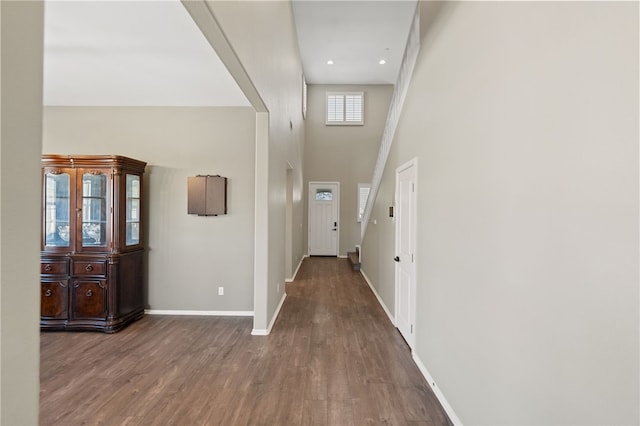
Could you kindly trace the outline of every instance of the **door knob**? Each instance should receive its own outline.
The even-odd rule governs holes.
[[[400,260],[399,256],[395,256],[394,259],[395,262],[400,262]]]

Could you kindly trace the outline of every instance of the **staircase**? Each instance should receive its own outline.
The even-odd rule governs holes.
[[[381,182],[391,146],[399,120],[420,48],[420,2],[418,2],[414,16],[397,82],[395,86],[379,150],[378,158],[375,165],[370,190],[361,222],[361,241],[364,241],[366,231]]]
[[[350,262],[354,271],[360,271],[361,264],[360,261],[360,257],[359,248],[357,245],[355,249],[357,251],[353,252],[348,252],[347,255]]]

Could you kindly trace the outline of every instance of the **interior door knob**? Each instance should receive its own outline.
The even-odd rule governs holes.
[[[395,256],[394,259],[395,262],[400,262],[400,260],[399,256]]]

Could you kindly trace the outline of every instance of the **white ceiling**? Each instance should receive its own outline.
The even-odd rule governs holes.
[[[359,0],[345,1],[315,0],[293,0],[293,8],[304,71],[307,82],[314,84],[395,84],[397,78],[416,5],[416,0],[398,0],[376,1]],[[385,65],[379,65],[381,59],[387,60]],[[333,60],[333,65],[326,64],[328,60]]]
[[[46,0],[45,7],[44,105],[121,106],[250,106],[248,101],[182,5],[178,0],[147,1],[58,1]]]
[[[193,21],[179,0],[118,1],[114,0],[88,1],[45,0],[44,104],[76,106],[249,106],[248,101]],[[416,4],[416,0],[366,1],[294,0],[293,7],[305,76],[309,84],[376,84],[395,83]],[[388,62],[379,66],[380,58]],[[326,65],[330,58],[335,65]]]

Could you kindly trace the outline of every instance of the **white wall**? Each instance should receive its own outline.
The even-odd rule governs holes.
[[[393,85],[309,85],[307,117],[305,131],[305,189],[310,181],[340,181],[340,232],[339,253],[344,256],[349,251],[354,251],[356,244],[360,244],[361,229],[357,217],[357,183],[370,183],[393,91]],[[364,91],[364,126],[326,126],[325,121],[326,107],[325,94],[329,91]],[[305,196],[304,227],[307,230],[308,202]],[[308,234],[304,233],[306,248]]]
[[[284,294],[284,283],[289,274],[285,269],[285,236],[287,169],[293,165],[293,243],[291,265],[296,266],[303,256],[302,245],[303,231],[302,227],[303,195],[302,179],[304,147],[304,123],[302,117],[302,69],[290,1],[253,1],[231,2],[207,1],[208,5],[268,110],[268,117],[261,117],[259,111],[257,145],[258,224],[257,232],[259,245],[265,244],[264,253],[267,259],[265,283],[256,284],[267,288],[258,288],[256,292],[254,330],[266,331]],[[268,128],[268,137],[261,133]]]
[[[46,107],[44,113],[43,149],[45,153],[62,154],[114,154],[132,157],[148,163],[145,174],[146,214],[145,244],[148,252],[147,300],[149,309],[161,310],[253,311],[254,160],[255,140],[255,114],[252,108],[120,107]],[[228,214],[215,217],[201,217],[187,214],[187,177],[198,174],[219,174],[228,178]],[[225,287],[224,296],[218,296],[218,286]]]
[[[0,6],[0,93],[1,97],[0,114],[0,425],[34,425],[38,423],[39,387],[39,299],[40,205],[40,170],[42,102],[43,14],[43,4],[39,2],[21,2],[1,1]]]
[[[475,425],[639,424],[638,157],[638,3],[606,2],[447,2],[433,27],[427,29],[385,176],[377,212],[391,201],[395,168],[413,157],[418,158],[417,310],[415,351],[462,422]],[[393,309],[393,260],[379,253],[379,247],[393,246],[393,221],[387,220],[369,228],[364,247],[364,271],[376,270],[374,283],[389,308]]]

